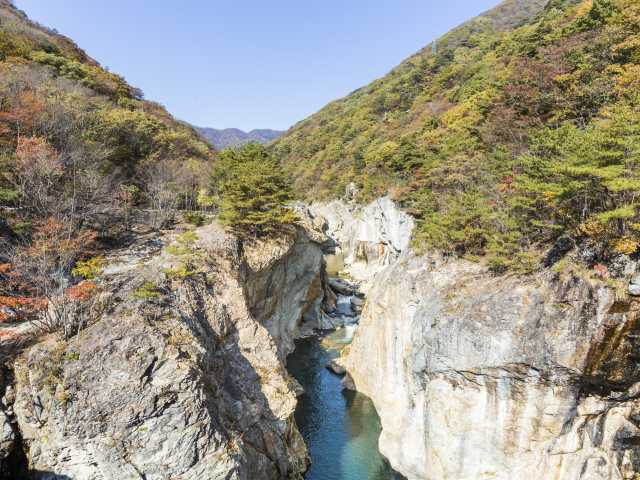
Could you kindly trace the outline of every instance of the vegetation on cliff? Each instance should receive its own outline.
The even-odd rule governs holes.
[[[362,201],[388,192],[419,220],[415,244],[462,255],[487,257],[495,270],[528,269],[539,264],[539,253],[563,235],[589,244],[596,253],[593,262],[605,262],[616,255],[636,253],[640,239],[640,217],[637,206],[640,120],[640,6],[636,0],[533,1],[510,1],[457,29],[404,62],[389,75],[336,102],[296,126],[273,146],[285,169],[295,177],[295,190],[310,199],[340,196],[351,181],[358,186]]]
[[[216,163],[212,177],[212,191],[216,192],[220,211],[219,220],[243,237],[254,238],[275,232],[282,225],[292,223],[295,218],[293,211],[286,205],[291,199],[291,189],[279,164],[264,147],[258,144],[250,144],[239,149],[222,151]]]

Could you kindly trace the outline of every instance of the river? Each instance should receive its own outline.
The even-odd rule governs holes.
[[[329,371],[326,366],[331,359],[338,357],[340,348],[349,342],[351,327],[346,327],[326,336],[309,337],[297,341],[295,351],[288,357],[288,369],[304,388],[305,393],[299,400],[295,416],[299,428],[309,448],[312,464],[305,477],[306,480],[389,480],[403,478],[392,470],[378,450],[378,440],[381,429],[379,418],[371,400],[365,395],[342,389],[341,377]]]

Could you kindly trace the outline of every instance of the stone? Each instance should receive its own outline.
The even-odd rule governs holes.
[[[6,378],[6,370],[4,365],[0,367],[0,478],[9,478],[5,475],[7,474],[5,462],[9,457],[16,447],[16,438],[14,429],[12,425],[10,415],[12,406],[14,399],[13,391]]]
[[[380,450],[394,468],[411,480],[549,478],[568,480],[580,478],[606,480],[636,478],[639,466],[631,460],[639,456],[640,432],[633,419],[640,414],[636,383],[640,380],[640,367],[635,360],[636,337],[640,335],[640,320],[636,312],[614,309],[615,295],[604,284],[577,277],[562,279],[546,271],[533,278],[492,277],[479,265],[460,260],[447,260],[420,257],[408,251],[394,264],[376,276],[359,327],[345,363],[357,389],[372,399],[381,419]],[[619,477],[621,471],[634,472]]]
[[[316,328],[320,325],[322,307],[324,296],[323,273],[323,253],[320,245],[309,237],[307,230],[297,229],[292,240],[280,242],[274,240],[263,242],[260,247],[253,247],[250,257],[261,260],[249,264],[249,268],[242,269],[243,276],[241,280],[244,286],[251,313],[256,320],[267,329],[277,346],[279,356],[282,362],[294,347],[294,340],[300,336],[302,328]]]
[[[351,375],[347,372],[344,376],[341,382],[343,389],[353,391],[357,391],[357,389],[355,384]]]
[[[562,259],[563,257],[575,247],[575,243],[572,238],[565,236],[561,236],[555,243],[551,249],[547,254],[543,262],[544,266],[548,268],[552,266]]]
[[[301,387],[289,377],[282,361],[305,322],[318,322],[312,311],[322,303],[322,252],[301,227],[295,227],[288,237],[258,244],[245,257],[235,238],[214,224],[198,229],[199,274],[185,280],[172,280],[153,302],[137,301],[132,294],[145,278],[162,284],[164,271],[176,261],[165,249],[139,249],[135,246],[109,255],[107,274],[99,279],[105,312],[75,338],[63,343],[53,336],[27,350],[15,364],[15,399],[13,408],[30,469],[49,473],[51,477],[96,480],[111,478],[179,478],[187,480],[301,479],[309,463],[305,444],[295,424],[294,413]],[[10,440],[5,418],[0,410],[0,451]],[[158,238],[160,245],[171,244],[171,238]]]
[[[359,308],[361,309],[364,307],[365,303],[365,299],[355,296],[350,299],[351,303],[355,308]]]
[[[335,292],[341,295],[346,296],[350,296],[354,295],[357,291],[357,287],[354,285],[344,280],[337,278],[329,278],[328,283],[329,287]]]
[[[307,236],[314,242],[320,245],[326,244],[329,240],[328,236],[325,233],[328,227],[327,220],[321,215],[315,215],[309,210],[308,206],[302,203],[295,203],[293,208],[297,216],[297,222],[305,231]]]
[[[408,248],[415,223],[412,217],[401,210],[397,206],[390,198],[385,197],[374,201],[364,207],[338,200],[327,203],[316,203],[309,206],[309,212],[314,216],[321,216],[326,220],[327,226],[325,233],[335,244],[333,250],[344,258],[346,273],[357,282],[366,282],[387,265],[393,262],[401,252]]]
[[[346,370],[344,366],[340,364],[340,362],[334,359],[335,360],[332,360],[327,364],[327,368],[334,373],[338,375],[342,375],[346,374]]]
[[[3,470],[1,466],[3,460],[7,459],[13,450],[15,441],[15,435],[9,418],[0,406],[0,474],[2,474]]]
[[[564,278],[547,271],[531,277],[494,277],[478,264],[433,255],[419,256],[411,251],[409,242],[414,221],[405,217],[387,198],[363,207],[336,202],[310,206],[311,210],[328,218],[327,234],[334,239],[349,275],[357,280],[368,296],[353,343],[340,363],[348,371],[343,380],[344,387],[360,391],[372,399],[382,422],[379,448],[395,469],[411,480],[436,480],[451,479],[498,480],[552,478],[559,480],[632,480],[640,474],[640,432],[636,420],[640,415],[639,387],[640,367],[636,361],[636,338],[640,337],[640,314],[632,304],[620,305],[614,292],[602,282],[576,276]],[[571,242],[562,240],[549,253],[545,263],[552,265],[574,248]],[[581,246],[577,255],[587,261],[598,256],[595,246]],[[621,271],[627,274],[635,263],[626,261]]]

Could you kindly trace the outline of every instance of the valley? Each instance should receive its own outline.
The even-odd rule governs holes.
[[[506,0],[430,43],[381,78],[324,107],[287,131],[196,128],[178,119],[60,33],[33,21],[10,0],[0,0],[0,480],[637,480],[640,476],[640,42],[640,4],[635,0]]]

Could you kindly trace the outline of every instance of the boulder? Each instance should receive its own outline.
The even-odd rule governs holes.
[[[335,359],[330,361],[327,365],[327,369],[338,375],[342,375],[346,374],[346,370],[345,367],[337,360]]]
[[[332,290],[341,295],[346,296],[351,296],[355,295],[357,291],[357,287],[353,284],[344,280],[337,278],[332,277],[328,279],[328,284]]]
[[[347,372],[344,376],[341,382],[342,388],[348,390],[353,391],[357,391],[356,385],[355,384],[351,375]]]

